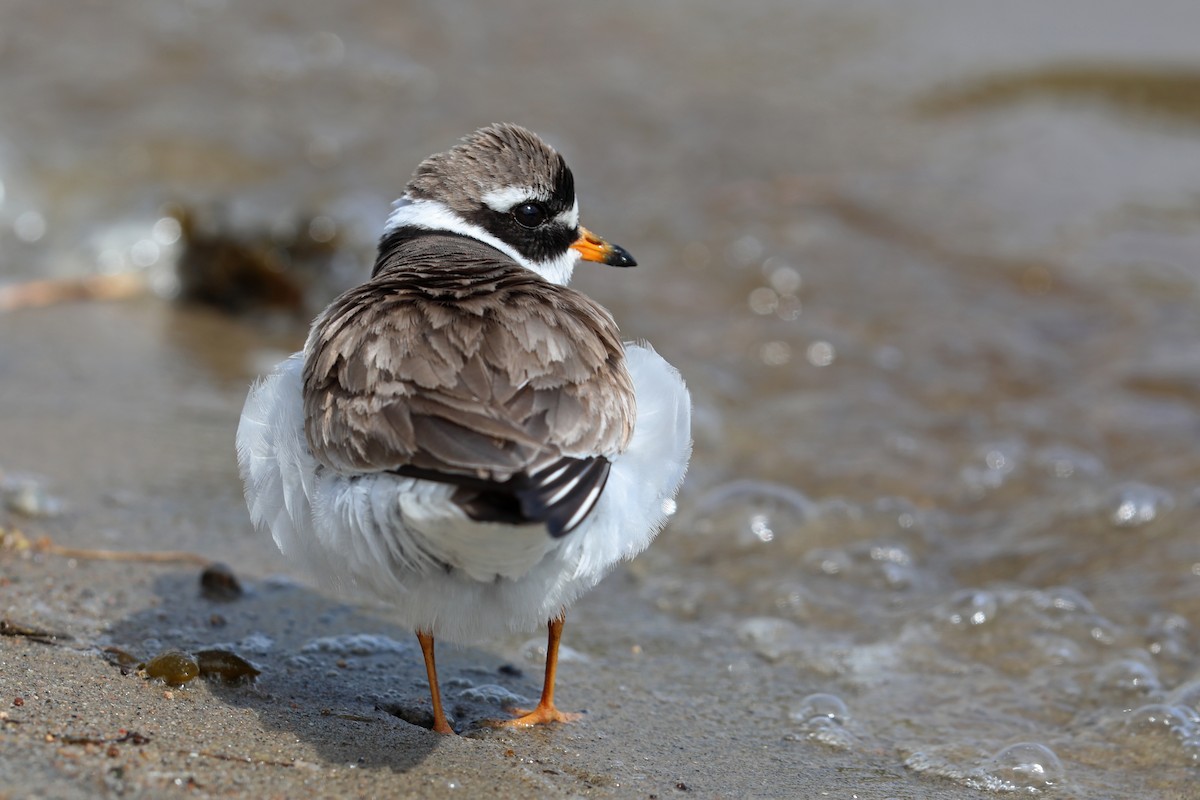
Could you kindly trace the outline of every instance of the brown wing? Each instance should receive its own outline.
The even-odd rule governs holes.
[[[607,475],[607,460],[627,445],[635,412],[633,390],[616,324],[604,309],[577,292],[545,282],[530,272],[505,262],[493,249],[460,237],[435,235],[404,243],[403,269],[383,267],[369,282],[340,296],[317,321],[307,343],[304,385],[307,438],[317,460],[342,473],[390,471],[458,484],[460,505],[479,518],[546,521],[552,532],[566,533],[580,508],[547,502],[563,497],[592,506]]]

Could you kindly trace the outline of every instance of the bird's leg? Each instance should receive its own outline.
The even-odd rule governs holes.
[[[443,709],[437,675],[434,651],[434,639],[432,634],[417,630],[417,636],[420,643],[424,658],[430,690],[434,719],[433,731],[440,734],[455,734],[448,722]]]
[[[559,647],[565,616],[559,616],[549,621],[544,684],[540,700],[537,706],[532,711],[518,710],[519,717],[501,722],[500,725],[522,727],[559,722],[570,722],[578,719],[583,715],[576,713],[558,711],[554,703],[554,690]]]

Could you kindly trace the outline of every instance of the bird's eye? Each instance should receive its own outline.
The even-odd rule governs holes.
[[[529,202],[517,205],[513,208],[512,213],[516,221],[522,226],[528,228],[535,228],[540,225],[546,220],[548,213],[544,207],[538,203]]]

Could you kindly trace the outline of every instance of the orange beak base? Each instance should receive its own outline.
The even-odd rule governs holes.
[[[580,234],[576,241],[570,247],[580,253],[582,260],[618,267],[632,267],[638,264],[628,251],[597,236],[585,228],[579,227]]]

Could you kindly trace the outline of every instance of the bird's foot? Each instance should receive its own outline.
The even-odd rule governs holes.
[[[577,721],[583,717],[583,713],[559,711],[553,704],[545,705],[540,704],[533,710],[517,709],[516,713],[520,716],[506,720],[489,720],[486,724],[492,727],[529,727],[554,723],[567,723]]]

